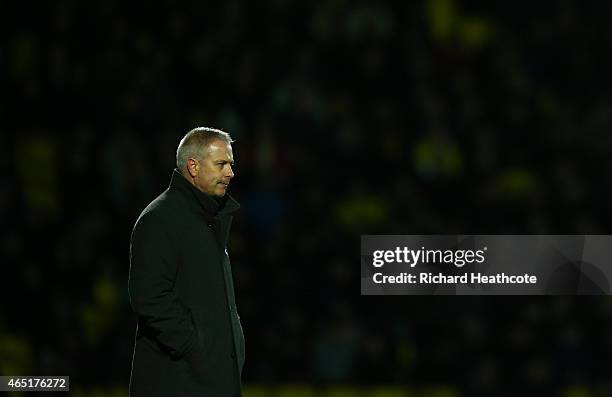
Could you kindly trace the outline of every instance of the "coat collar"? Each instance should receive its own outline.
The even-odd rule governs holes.
[[[201,191],[191,184],[180,172],[177,168],[175,168],[172,175],[169,188],[172,189],[177,189],[187,196],[189,200],[206,213],[209,217],[213,217],[219,214],[231,214],[238,210],[240,206],[238,202],[232,197],[227,194],[222,198],[218,200],[207,194]]]

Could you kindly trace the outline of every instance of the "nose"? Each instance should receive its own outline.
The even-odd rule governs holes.
[[[234,173],[231,165],[228,165],[228,169],[229,171],[227,175],[228,178],[232,179],[235,175]]]

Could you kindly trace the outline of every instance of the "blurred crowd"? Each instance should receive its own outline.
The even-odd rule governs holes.
[[[359,289],[359,243],[361,234],[606,234],[610,223],[610,188],[603,178],[612,168],[612,101],[609,97],[612,29],[607,20],[609,5],[571,1],[520,3],[446,0],[388,3],[343,0],[198,3],[180,6],[169,0],[148,4],[112,1],[90,3],[64,0],[36,4],[0,1],[0,164],[5,180],[0,186],[0,218],[4,223],[0,248],[4,282],[0,329],[0,374],[70,375],[72,384],[127,387],[136,320],[130,309],[127,290],[129,235],[139,212],[169,184],[179,138],[196,125],[220,128],[233,135],[237,173],[229,192],[243,205],[233,224],[229,250],[247,347],[244,383],[378,384],[445,385],[467,395],[508,395],[527,390],[612,390],[609,374],[612,357],[612,300],[606,297],[361,297]]]

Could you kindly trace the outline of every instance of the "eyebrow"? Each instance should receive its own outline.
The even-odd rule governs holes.
[[[229,164],[234,165],[234,161],[222,160],[217,160],[214,162],[218,164],[222,164],[231,163]]]

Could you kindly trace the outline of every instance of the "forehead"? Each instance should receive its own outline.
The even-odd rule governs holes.
[[[232,148],[231,144],[221,140],[213,140],[207,147],[208,156],[213,160],[218,159],[233,159],[233,155]]]

